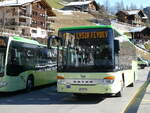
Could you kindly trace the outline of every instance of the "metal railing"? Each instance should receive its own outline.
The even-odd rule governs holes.
[[[20,34],[20,32],[14,30],[4,29],[0,28],[0,35],[7,36],[19,36]]]

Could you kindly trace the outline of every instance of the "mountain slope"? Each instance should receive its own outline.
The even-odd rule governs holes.
[[[46,0],[52,8],[58,8],[59,9],[65,7],[61,4],[62,0]]]
[[[72,2],[79,1],[81,0],[46,0],[50,5],[51,7],[56,8],[58,9],[63,8],[64,4],[63,6],[63,3],[67,3]]]
[[[143,9],[145,14],[150,18],[150,7],[147,7]]]

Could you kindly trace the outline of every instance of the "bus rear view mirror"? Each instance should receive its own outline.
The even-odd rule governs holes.
[[[53,35],[52,35],[48,37],[48,41],[47,46],[49,49],[53,46],[58,46],[62,44],[62,39],[60,37]]]
[[[120,49],[119,42],[119,40],[114,40],[114,49],[115,53],[118,53]]]

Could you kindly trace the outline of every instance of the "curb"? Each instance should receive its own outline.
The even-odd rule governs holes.
[[[145,83],[136,91],[135,94],[132,96],[133,98],[131,98],[130,102],[126,105],[125,109],[121,113],[127,113],[130,112],[129,110],[132,108],[132,105],[135,105],[136,102],[137,102],[137,99],[138,99],[138,102],[141,99],[142,100],[143,98],[140,98],[140,99],[136,97],[141,97],[142,96],[142,94],[146,89],[147,88],[150,82],[150,75],[148,76],[148,79],[145,81]],[[132,111],[131,112],[132,112]]]

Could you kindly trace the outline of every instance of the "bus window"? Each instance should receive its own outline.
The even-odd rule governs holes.
[[[4,76],[4,69],[5,61],[6,51],[8,39],[8,37],[6,37],[0,36],[0,75],[1,77]]]
[[[61,33],[60,31],[60,33],[63,37],[64,41],[63,41],[64,43],[62,51],[63,51],[61,56],[59,60],[58,58],[58,62],[63,61],[62,64],[57,68],[61,67],[60,71],[72,71],[70,72],[79,71],[77,72],[83,71],[81,72],[85,71],[96,72],[102,69],[105,71],[113,69],[114,65],[114,56],[113,49],[114,45],[113,42],[112,33],[113,33],[111,29],[105,29],[99,30],[100,29],[93,31],[81,30],[77,32],[69,31],[64,31]]]
[[[0,52],[0,75],[3,74],[4,74],[4,63],[5,57],[4,52]]]
[[[33,48],[31,48],[23,47],[23,45],[19,47],[18,45],[17,47],[17,42],[12,42],[12,45],[11,43],[10,48],[8,56],[7,74],[10,75],[17,76],[22,72],[29,69],[33,69],[35,66],[35,62],[36,64],[35,60],[36,60],[35,56],[36,56]]]

